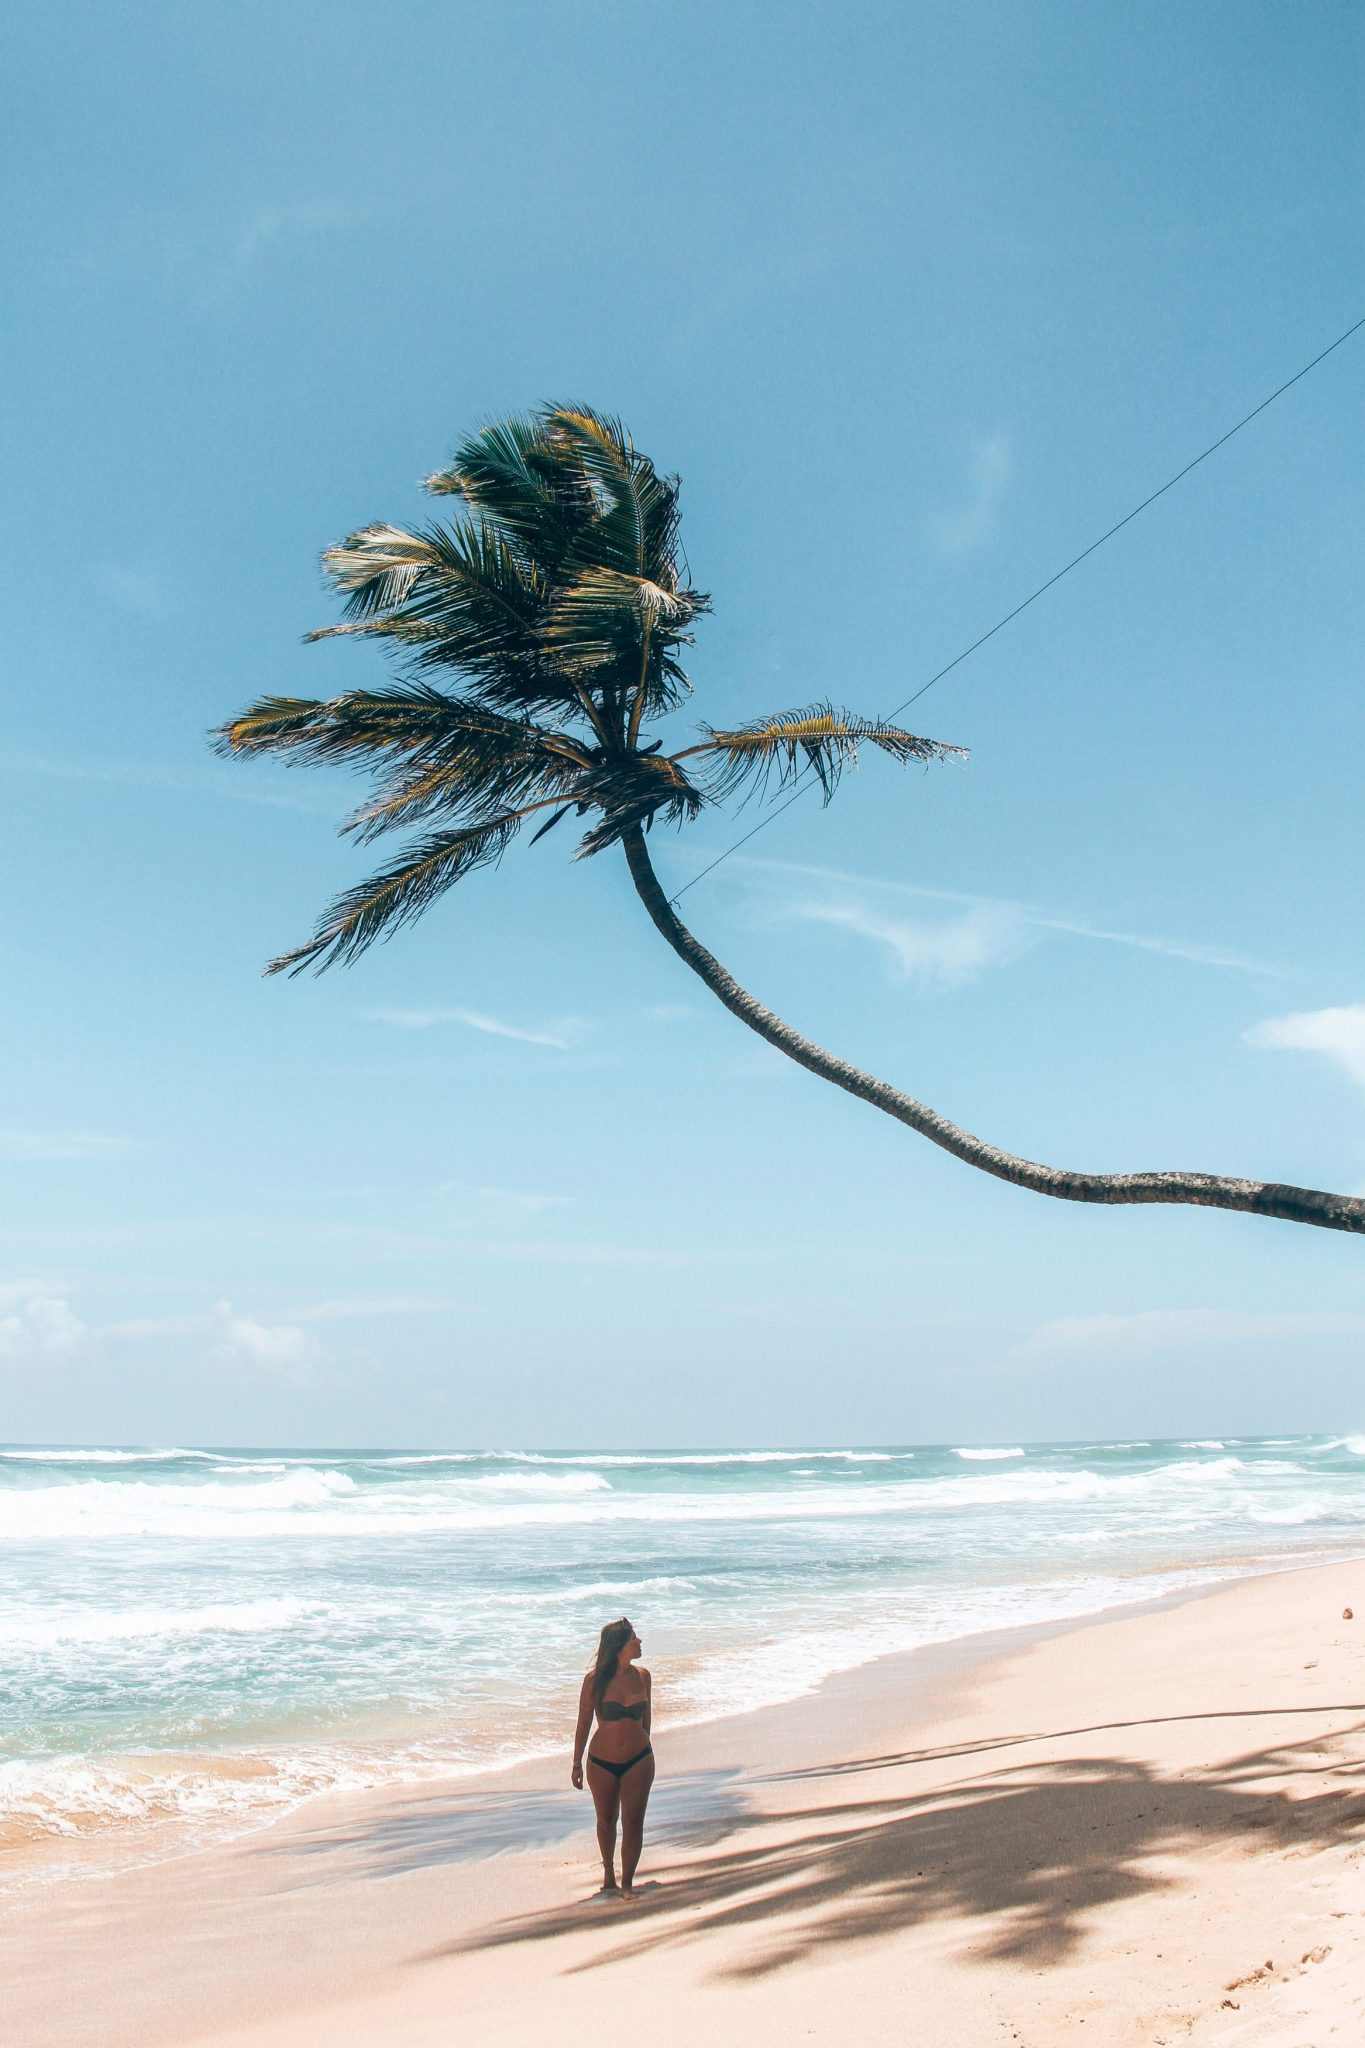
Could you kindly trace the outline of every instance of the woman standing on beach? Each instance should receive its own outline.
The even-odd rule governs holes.
[[[616,1893],[615,1854],[618,1817],[621,1829],[621,1895],[629,1900],[641,1851],[645,1811],[656,1771],[650,1740],[652,1689],[651,1673],[636,1663],[642,1646],[629,1620],[623,1617],[602,1628],[595,1664],[581,1684],[571,1780],[577,1790],[584,1785],[584,1753],[595,1713],[598,1727],[586,1760],[586,1779],[595,1804],[597,1836],[603,1863],[603,1892]]]

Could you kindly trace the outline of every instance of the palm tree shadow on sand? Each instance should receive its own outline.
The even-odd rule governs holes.
[[[1364,1762],[1326,1756],[1309,1741],[1252,1751],[1210,1771],[1167,1779],[1144,1763],[1114,1758],[1080,1758],[1032,1769],[1020,1765],[917,1798],[893,1797],[741,1816],[731,1831],[732,1845],[690,1862],[653,1867],[658,1889],[641,1897],[621,1940],[572,1968],[593,1969],[712,1934],[748,1929],[766,1938],[716,1971],[721,1980],[761,1979],[825,1948],[875,1939],[938,1920],[975,1921],[969,1940],[978,1957],[1047,1966],[1067,1961],[1109,1905],[1174,1886],[1162,1865],[1182,1852],[1213,1842],[1233,1852],[1306,1856],[1365,1838]],[[584,1908],[578,1903],[494,1924],[417,1960],[557,1938],[584,1929]],[[1267,1785],[1291,1773],[1299,1784],[1315,1775],[1336,1781],[1302,1797]],[[1331,1731],[1335,1740],[1365,1735],[1365,1721]],[[795,1824],[797,1839],[765,1840],[786,1823]]]
[[[424,1869],[470,1863],[513,1852],[548,1848],[592,1830],[592,1814],[582,1794],[553,1790],[511,1790],[462,1796],[413,1794],[391,1804],[375,1819],[314,1830],[269,1850],[293,1866],[314,1869],[318,1883],[331,1880],[330,1859],[344,1855],[363,1876],[373,1879],[401,1876]],[[650,1804],[650,1839],[678,1848],[707,1846],[727,1839],[748,1813],[737,1766],[687,1772],[658,1786]]]

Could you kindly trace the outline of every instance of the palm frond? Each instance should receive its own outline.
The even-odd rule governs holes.
[[[823,703],[801,709],[772,715],[736,729],[720,730],[704,725],[705,738],[699,745],[682,750],[677,759],[698,755],[714,764],[708,779],[708,793],[721,800],[749,781],[764,789],[775,778],[779,789],[810,771],[818,780],[827,803],[845,767],[856,765],[860,746],[870,744],[901,762],[967,759],[966,748],[927,739],[895,726],[842,711]]]
[[[543,415],[546,436],[577,465],[593,498],[596,514],[589,527],[580,530],[571,560],[615,569],[625,574],[647,578],[670,590],[677,584],[678,484],[675,478],[661,477],[648,457],[639,453],[621,423],[585,407],[555,407]]]
[[[449,464],[426,479],[425,488],[434,495],[454,495],[502,528],[542,568],[551,570],[562,559],[579,527],[592,516],[592,499],[578,465],[570,460],[547,438],[543,415],[518,415],[487,424],[460,444]]]
[[[686,630],[698,609],[691,593],[667,589],[646,578],[601,566],[587,569],[556,592],[548,608],[541,636],[543,646],[563,673],[586,680],[597,671],[619,669],[633,683],[653,653],[655,669],[666,651],[691,639]]]
[[[499,859],[521,824],[523,812],[514,812],[473,825],[431,835],[412,846],[400,861],[343,894],[324,914],[310,942],[270,962],[266,971],[296,973],[311,965],[318,973],[333,965],[350,963],[377,941],[416,919],[449,887],[476,868]]]
[[[586,753],[573,743],[527,723],[508,732],[472,721],[465,731],[382,777],[376,794],[343,823],[341,830],[368,842],[391,830],[434,819],[478,821],[491,813],[575,795],[592,763]]]
[[[568,736],[523,717],[508,716],[483,703],[452,697],[418,681],[379,692],[354,692],[330,701],[266,698],[214,736],[220,752],[275,752],[313,763],[367,764],[377,770],[378,791],[340,828],[368,840],[385,831],[437,815],[474,819],[550,795],[567,794],[594,762],[593,752]]]
[[[594,776],[585,776],[580,786],[579,811],[596,808],[600,814],[598,822],[584,835],[575,858],[590,856],[619,841],[626,831],[635,827],[649,828],[657,820],[675,824],[694,820],[706,803],[706,796],[677,764],[676,760],[662,754],[629,752],[604,762]]]
[[[267,696],[213,734],[214,745],[223,754],[260,752],[291,753],[306,763],[343,762],[399,754],[410,758],[456,743],[469,731],[488,731],[511,740],[527,731],[527,720],[510,718],[486,706],[457,698],[418,681],[374,691],[353,691],[327,701]]]
[[[459,519],[414,530],[377,522],[325,552],[323,566],[344,603],[343,620],[310,636],[372,635],[407,662],[403,681],[326,700],[265,696],[214,734],[219,749],[371,768],[372,792],[341,828],[366,842],[403,827],[424,834],[390,866],[337,900],[307,944],[271,964],[274,972],[348,961],[422,911],[464,873],[499,858],[525,818],[543,813],[538,839],[572,810],[588,824],[577,853],[588,857],[657,822],[684,823],[733,790],[814,775],[827,798],[864,743],[903,761],[945,759],[965,751],[820,704],[724,730],[703,726],[698,743],[666,756],[641,725],[675,705],[689,687],[680,657],[709,601],[680,561],[677,478],[660,474],[618,421],[584,406],[554,406],[487,425],[465,440],[427,488],[462,502]]]
[[[322,565],[336,589],[343,594],[347,619],[363,622],[392,611],[404,603],[416,582],[432,568],[433,552],[429,536],[380,522],[354,533],[343,542],[323,551]],[[321,638],[337,629],[329,627],[308,638]]]
[[[544,574],[488,519],[473,519],[453,528],[435,526],[415,533],[390,526],[368,527],[323,555],[323,566],[345,598],[348,621],[308,635],[309,641],[359,633],[398,642],[419,668],[455,668],[488,700],[505,706],[558,705],[563,711],[574,701],[574,694],[544,663],[538,636],[551,588]]]

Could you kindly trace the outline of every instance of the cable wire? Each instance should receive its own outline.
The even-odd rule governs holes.
[[[1267,396],[1236,423],[1072,559],[950,661],[901,704],[885,715],[886,724],[900,715],[1085,560],[1198,467],[1365,326],[1364,314],[1310,361]],[[747,832],[679,888],[669,900],[675,905],[683,895],[784,813],[817,778],[809,771],[797,781],[788,797]]]

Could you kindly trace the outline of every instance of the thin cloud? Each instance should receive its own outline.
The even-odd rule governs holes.
[[[294,202],[262,209],[247,219],[236,235],[230,258],[232,269],[240,275],[262,256],[281,244],[318,235],[345,231],[375,218],[377,210],[372,206],[346,206],[331,202]]]
[[[1233,1309],[1152,1309],[1130,1314],[1111,1313],[1057,1318],[1046,1323],[1006,1355],[1006,1363],[1084,1357],[1102,1365],[1105,1361],[1155,1355],[1192,1346],[1243,1345],[1271,1341],[1289,1344],[1310,1338],[1365,1336],[1365,1315],[1328,1312],[1248,1312]]]
[[[542,1240],[505,1240],[462,1242],[457,1249],[463,1254],[483,1259],[520,1260],[575,1266],[656,1266],[682,1268],[694,1266],[700,1262],[695,1253],[612,1243],[567,1243]]]
[[[443,1023],[455,1023],[483,1033],[516,1041],[566,1051],[573,1050],[573,1038],[582,1028],[571,1021],[561,1026],[556,1033],[512,1025],[483,1013],[458,1008],[408,1009],[367,1009],[362,1015],[368,1020],[407,1030],[426,1030]]]
[[[939,518],[934,528],[939,545],[946,553],[966,553],[985,544],[994,530],[1000,506],[1006,496],[1013,471],[1013,458],[1007,438],[1000,433],[974,439],[968,461],[967,489],[961,504],[952,512]]]
[[[564,1194],[512,1189],[493,1186],[480,1186],[473,1188],[459,1182],[453,1181],[442,1184],[435,1191],[438,1196],[469,1195],[481,1202],[529,1213],[574,1205],[575,1197]]]
[[[107,562],[96,566],[92,573],[92,581],[97,592],[121,609],[134,615],[162,623],[172,615],[174,607],[164,582],[153,570],[126,563]]]
[[[298,1323],[268,1322],[237,1312],[224,1300],[213,1311],[214,1340],[210,1352],[216,1364],[295,1388],[315,1387],[330,1356],[318,1338]]]
[[[1210,967],[1275,978],[1283,971],[1221,948],[1191,942],[1112,930],[1079,921],[1049,916],[1039,913],[1029,918],[1037,927],[1097,941],[1125,946]]]
[[[291,1306],[282,1312],[283,1317],[291,1324],[364,1319],[393,1315],[400,1316],[420,1314],[462,1312],[465,1304],[453,1298],[429,1295],[332,1296],[316,1302]]]
[[[1014,959],[1029,941],[1025,922],[1007,906],[983,904],[971,906],[957,916],[933,923],[885,916],[858,902],[805,902],[791,907],[791,916],[848,930],[887,949],[898,980],[924,979],[955,987],[971,980],[987,968]]]
[[[90,1334],[88,1326],[77,1317],[64,1298],[27,1289],[9,1288],[0,1291],[0,1301],[6,1304],[0,1315],[0,1365],[32,1366],[66,1359],[84,1349]]]
[[[212,795],[236,801],[320,816],[334,814],[337,804],[323,796],[292,795],[254,785],[251,777],[237,772],[226,764],[221,775],[209,767],[191,770],[171,765],[109,759],[103,760],[6,753],[0,761],[0,766],[24,777],[39,775],[62,780],[165,789],[198,797]]]
[[[126,1318],[99,1325],[99,1338],[114,1341],[144,1343],[150,1340],[202,1336],[208,1323],[203,1313],[186,1313]]]
[[[80,244],[65,253],[64,260],[85,274],[135,274],[193,300],[203,309],[217,309],[259,271],[280,264],[318,238],[336,237],[379,220],[382,210],[375,202],[295,199],[245,211],[191,209],[175,205],[133,208],[92,220]]]
[[[998,920],[999,932],[1013,927],[1020,941],[1013,950],[1022,951],[1023,935],[1029,931],[1050,932],[1137,949],[1209,967],[1267,977],[1279,976],[1280,970],[1221,947],[1175,938],[1130,932],[1053,912],[1018,900],[904,883],[816,865],[738,855],[732,865],[752,873],[806,878],[846,890],[853,888],[919,900],[953,904]],[[844,922],[848,897],[831,897],[786,906],[792,915],[821,917],[826,922]],[[869,912],[862,918],[865,925],[877,915]],[[882,938],[885,934],[868,930],[865,935]],[[840,915],[825,915],[830,906]],[[1002,951],[999,958],[1012,957]]]
[[[97,1132],[65,1130],[49,1131],[24,1131],[9,1129],[0,1132],[0,1158],[15,1163],[93,1161],[117,1156],[129,1150],[130,1141],[124,1137]]]
[[[406,1300],[335,1300],[274,1318],[240,1312],[222,1299],[209,1311],[185,1311],[176,1315],[141,1315],[104,1323],[83,1322],[65,1298],[37,1290],[25,1281],[0,1285],[0,1364],[48,1356],[111,1356],[111,1348],[172,1346],[179,1357],[190,1347],[229,1371],[278,1381],[283,1386],[316,1386],[333,1358],[305,1323],[350,1315],[401,1313]]]
[[[1260,1048],[1318,1053],[1330,1059],[1356,1083],[1365,1088],[1365,1003],[1294,1013],[1264,1021],[1248,1029],[1243,1035],[1246,1042]]]

